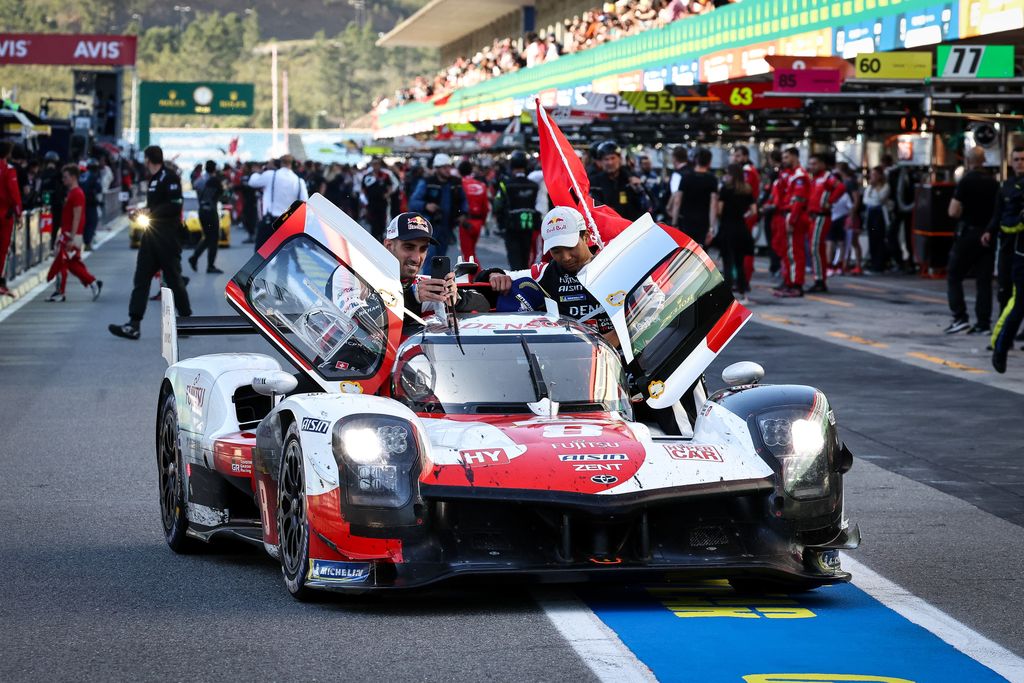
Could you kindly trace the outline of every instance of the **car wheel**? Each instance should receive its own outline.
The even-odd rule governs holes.
[[[182,458],[178,443],[178,423],[174,393],[166,393],[161,408],[157,439],[157,456],[160,502],[162,524],[167,544],[174,552],[181,553],[189,551],[194,545],[193,539],[187,537],[188,524]]]
[[[279,553],[284,581],[291,595],[299,600],[308,600],[313,592],[306,585],[307,570],[309,565],[309,527],[305,494],[304,463],[297,425],[292,422],[287,431],[278,486],[277,522],[278,526]]]

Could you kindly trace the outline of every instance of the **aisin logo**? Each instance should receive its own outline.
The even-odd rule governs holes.
[[[593,483],[605,485],[615,483],[619,480],[616,476],[600,474],[602,475],[595,475],[590,478]]]

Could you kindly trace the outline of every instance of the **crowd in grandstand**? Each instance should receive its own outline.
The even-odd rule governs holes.
[[[561,55],[578,52],[650,29],[662,27],[677,20],[703,13],[719,6],[729,4],[730,0],[619,0],[607,3],[564,21],[560,38],[553,32],[544,37],[532,32],[520,41],[509,38],[495,39],[491,45],[480,50],[470,58],[460,57],[432,77],[419,77],[407,87],[397,91],[392,98],[380,97],[374,105],[378,113],[409,101],[422,101],[444,96],[459,88],[471,86],[493,77],[557,60]]]

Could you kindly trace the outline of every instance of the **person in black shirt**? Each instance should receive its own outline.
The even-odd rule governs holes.
[[[53,250],[57,237],[60,232],[64,197],[62,178],[60,167],[60,158],[57,152],[50,150],[44,156],[44,166],[40,174],[40,192],[42,205],[50,208],[52,227],[50,238],[50,249]]]
[[[220,274],[224,272],[215,266],[215,262],[220,236],[220,216],[218,208],[220,199],[224,193],[224,186],[215,161],[209,160],[205,164],[205,175],[197,181],[196,186],[198,206],[198,216],[202,229],[202,238],[188,260],[193,271],[197,270],[198,261],[203,252],[207,251],[207,273],[214,274]]]
[[[700,245],[706,244],[717,202],[718,181],[710,171],[712,156],[710,150],[701,147],[694,155],[695,167],[694,172],[684,175],[680,183],[679,190],[681,194],[679,221],[678,227]]]
[[[994,264],[994,251],[991,245],[983,244],[982,238],[991,221],[999,188],[998,182],[983,169],[985,157],[983,148],[973,147],[967,155],[968,170],[957,185],[949,207],[949,216],[957,220],[957,229],[947,268],[947,298],[954,319],[944,331],[949,335],[967,329],[970,334],[989,334],[991,329],[992,299],[992,276]],[[976,325],[970,327],[964,295],[963,281],[970,270],[976,275]]]
[[[630,173],[623,165],[621,151],[616,143],[609,140],[598,145],[596,152],[601,170],[590,176],[590,193],[595,200],[612,208],[622,217],[634,222],[650,209],[650,201],[641,178]]]
[[[1008,301],[994,332],[992,364],[998,373],[1006,373],[1007,357],[1024,317],[1024,146],[1016,146],[1011,153],[1011,166],[1014,174],[1005,181],[998,196],[994,214],[986,232],[982,237],[982,245],[992,245],[995,234],[999,235],[999,250],[1011,253],[1007,276],[1010,281],[1009,289],[1016,292]]]
[[[749,285],[743,265],[745,256],[753,255],[754,245],[750,231],[747,226],[747,216],[756,212],[752,187],[746,182],[743,165],[734,163],[729,166],[718,198],[716,211],[718,216],[719,230],[715,239],[723,260],[723,275],[726,282],[738,292],[740,303],[746,303]]]
[[[504,237],[509,265],[514,270],[526,269],[530,264],[531,246],[540,227],[540,213],[536,207],[540,188],[539,184],[529,179],[526,174],[527,168],[527,156],[518,150],[511,155],[509,161],[510,175],[499,181],[494,202],[494,214]]]
[[[181,247],[179,236],[182,226],[182,193],[180,176],[165,166],[162,149],[155,145],[146,148],[144,152],[146,166],[150,176],[147,192],[147,214],[150,222],[142,237],[138,253],[129,308],[129,321],[122,325],[109,324],[108,330],[116,336],[136,340],[140,337],[140,323],[144,316],[151,281],[158,271],[162,271],[164,282],[173,292],[178,314],[186,317],[192,314],[188,295],[181,273]]]
[[[243,244],[252,244],[255,240],[256,227],[259,220],[259,214],[260,198],[258,190],[249,186],[249,178],[255,171],[255,165],[251,162],[245,162],[239,183],[233,189],[241,195],[241,219],[243,227],[248,236],[243,240]]]
[[[366,217],[370,227],[371,234],[378,240],[382,240],[387,224],[391,194],[397,189],[394,185],[391,174],[384,169],[382,160],[378,157],[374,157],[371,161],[370,167],[361,178],[361,189],[366,201]]]

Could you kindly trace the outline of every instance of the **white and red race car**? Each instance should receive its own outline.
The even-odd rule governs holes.
[[[436,318],[403,339],[404,306],[397,259],[321,195],[283,215],[275,234],[227,285],[226,297],[243,318],[174,318],[171,292],[164,290],[164,353],[170,364],[160,389],[156,437],[162,516],[167,543],[176,551],[229,534],[255,543],[280,560],[287,589],[301,599],[315,589],[351,591],[411,587],[469,574],[516,574],[572,580],[591,575],[621,578],[666,573],[727,578],[735,583],[804,588],[850,580],[839,564],[838,549],[857,547],[860,533],[844,517],[842,479],[853,457],[837,437],[834,415],[823,393],[808,386],[760,386],[761,369],[753,363],[735,364],[723,374],[730,388],[705,398],[702,372],[751,315],[732,296],[709,257],[694,242],[642,218],[608,245],[580,275],[580,281],[607,309],[622,343],[621,355],[590,327],[559,316],[553,304],[544,312],[460,315],[458,334]],[[270,354],[226,353],[177,360],[178,334],[236,334],[249,330],[263,335],[299,372],[291,375]],[[651,409],[667,410],[682,425],[681,436],[659,430]]]

